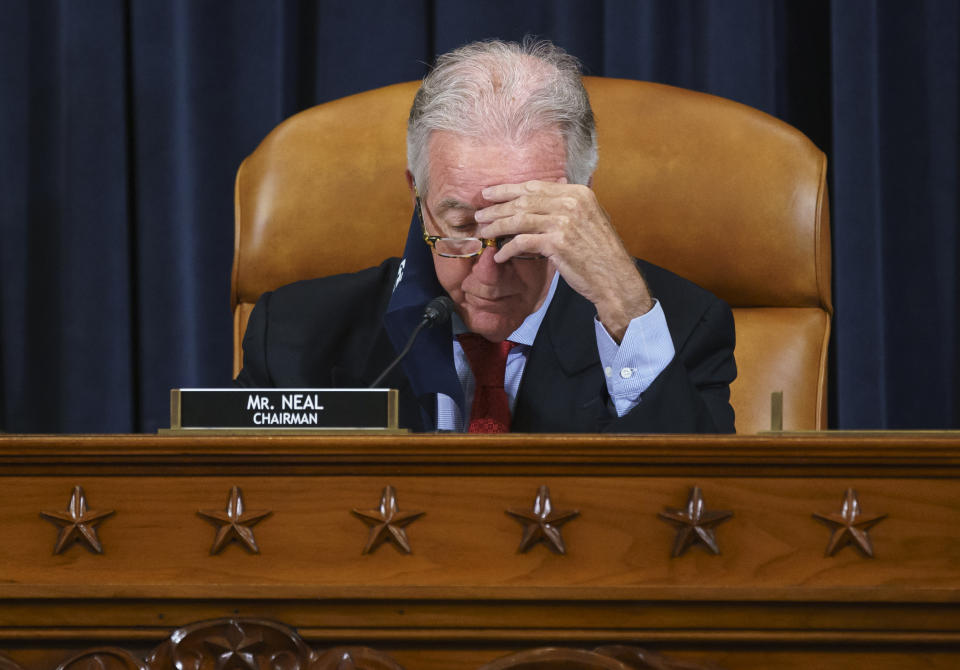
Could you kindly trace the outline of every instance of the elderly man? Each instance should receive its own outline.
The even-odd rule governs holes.
[[[408,181],[415,209],[404,257],[358,273],[301,282],[264,295],[253,310],[244,340],[244,367],[236,381],[242,386],[363,387],[372,382],[402,347],[431,297],[445,294],[452,300],[455,312],[449,325],[424,332],[402,364],[381,383],[400,390],[400,425],[415,430],[562,432],[730,432],[735,429],[728,388],[735,376],[733,315],[723,302],[679,276],[630,257],[589,185],[598,158],[594,119],[576,60],[549,42],[510,43],[490,41],[470,44],[440,57],[415,97],[408,124]]]

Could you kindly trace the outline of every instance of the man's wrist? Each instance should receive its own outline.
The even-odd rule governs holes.
[[[622,342],[617,344],[610,338],[604,326],[597,319],[595,326],[599,357],[604,371],[608,393],[618,416],[623,416],[640,402],[640,396],[668,365],[675,355],[673,344],[662,307],[655,300],[653,309],[632,321]]]
[[[638,272],[634,284],[621,286],[618,291],[606,300],[594,305],[597,309],[597,318],[612,338],[619,344],[622,340],[632,320],[648,313],[654,307],[654,301],[651,296],[645,282]]]

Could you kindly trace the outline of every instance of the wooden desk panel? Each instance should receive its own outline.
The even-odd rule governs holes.
[[[678,657],[703,658],[738,667],[837,667],[902,667],[903,658],[921,659],[927,668],[960,666],[960,437],[949,433],[777,435],[748,437],[524,436],[7,436],[0,439],[0,647],[24,670],[51,667],[79,649],[113,643],[144,655],[177,628],[206,618],[245,617],[276,620],[293,627],[315,648],[358,643],[386,651],[408,668],[473,667],[511,650],[567,643],[584,649],[615,642],[665,650]],[[714,528],[720,555],[699,544],[673,559],[675,527],[657,516],[666,508],[683,508],[694,485],[701,489],[707,510],[729,510],[734,516]],[[504,510],[531,508],[539,487],[548,485],[554,509],[580,512],[560,527],[567,554],[555,553],[542,543],[518,554],[523,526]],[[350,511],[375,509],[386,486],[395,489],[400,510],[426,513],[405,527],[412,554],[387,544],[364,556],[369,527]],[[82,487],[90,510],[114,512],[96,525],[102,555],[76,543],[54,555],[58,529],[39,512],[65,511],[75,486]],[[850,545],[827,557],[831,529],[812,515],[836,513],[847,489],[855,489],[864,517],[888,515],[870,529],[874,559]],[[272,513],[251,527],[259,554],[235,541],[211,555],[216,529],[197,510],[224,510],[234,486],[241,488],[246,510]]]

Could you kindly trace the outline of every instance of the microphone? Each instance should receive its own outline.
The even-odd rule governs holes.
[[[454,307],[452,300],[445,295],[434,298],[425,306],[421,320],[410,336],[401,352],[390,364],[367,388],[376,388],[386,375],[407,355],[420,331],[426,327],[433,327],[444,324],[449,320]]]
[[[433,299],[425,306],[422,319],[428,321],[427,326],[432,327],[445,324],[449,320],[454,307],[452,300],[444,295]]]

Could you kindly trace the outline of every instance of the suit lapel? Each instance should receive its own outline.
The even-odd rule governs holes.
[[[572,432],[595,431],[610,417],[606,407],[606,387],[600,364],[593,322],[596,311],[590,302],[572,290],[561,277],[556,292],[535,340],[526,364],[514,411],[513,430],[520,432]]]

